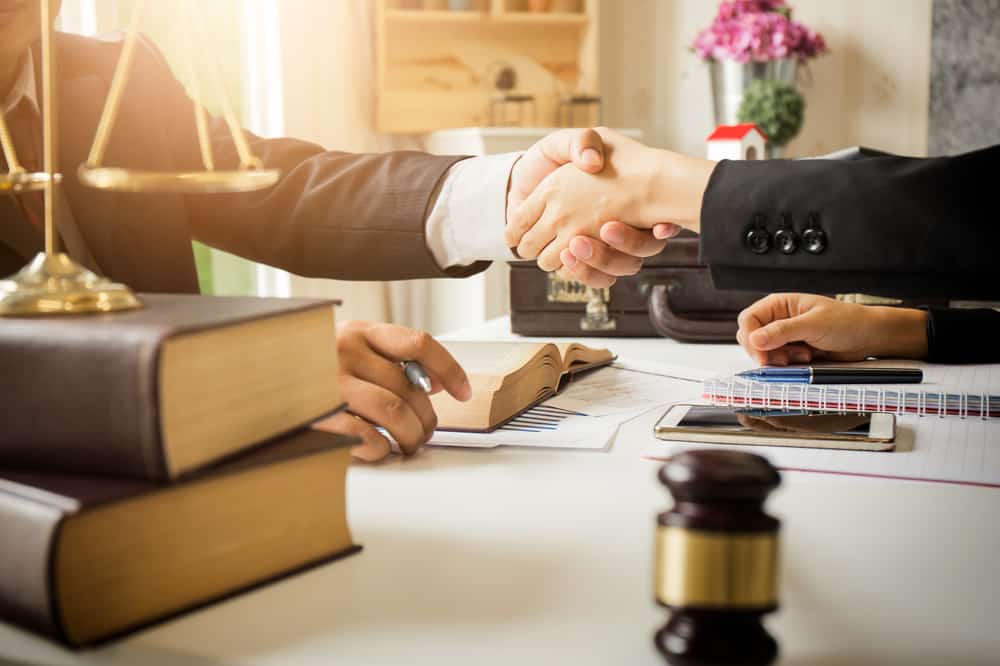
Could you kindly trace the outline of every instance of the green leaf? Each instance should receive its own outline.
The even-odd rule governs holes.
[[[805,103],[804,98],[792,85],[778,81],[761,79],[753,81],[746,89],[738,111],[738,121],[743,122],[750,122],[755,124],[768,136],[771,143],[778,146],[784,145],[800,131],[803,122]]]

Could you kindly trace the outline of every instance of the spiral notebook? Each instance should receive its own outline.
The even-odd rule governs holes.
[[[1000,487],[1000,401],[1000,365],[933,365],[914,362],[865,362],[866,366],[916,367],[924,370],[924,383],[919,385],[837,386],[793,385],[786,389],[781,385],[761,386],[743,386],[744,380],[722,378],[705,380],[704,395],[717,403],[799,409],[803,406],[830,411],[849,411],[859,405],[872,409],[883,409],[897,414],[897,434],[895,451],[880,452],[736,445],[711,445],[756,453],[766,457],[781,469],[888,478],[958,483]],[[643,452],[644,457],[663,460],[682,450],[705,445],[692,443],[660,441]]]
[[[928,416],[990,419],[1000,417],[1000,365],[939,366],[920,364],[926,380],[921,385],[825,385],[758,382],[737,377],[724,377],[705,380],[702,397],[716,404],[745,407],[770,407],[782,409],[805,409],[842,412],[871,411]],[[882,365],[898,366],[907,364],[886,362]],[[869,362],[866,366],[871,367],[879,363]]]

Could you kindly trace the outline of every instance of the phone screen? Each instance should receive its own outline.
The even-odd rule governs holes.
[[[821,412],[750,409],[736,409],[718,406],[692,406],[677,425],[681,428],[689,427],[715,431],[746,434],[752,433],[791,436],[827,435],[845,439],[867,437],[870,429],[871,413],[834,414]]]

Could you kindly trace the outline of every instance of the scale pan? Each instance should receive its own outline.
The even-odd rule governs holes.
[[[49,180],[49,174],[42,172],[14,172],[0,174],[0,193],[14,193],[30,191],[39,191],[44,190],[46,184]],[[54,181],[57,183],[61,181],[61,174],[56,174]]]
[[[89,167],[82,165],[77,172],[82,183],[98,189],[126,192],[191,194],[202,193],[234,193],[254,191],[267,188],[278,182],[281,171],[273,169],[257,169],[218,171],[169,172],[142,171],[110,167]]]

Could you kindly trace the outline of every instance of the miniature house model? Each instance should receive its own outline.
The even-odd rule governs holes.
[[[707,159],[718,161],[724,159],[744,159],[749,160],[764,159],[766,136],[753,122],[733,125],[719,125],[707,139]]]

